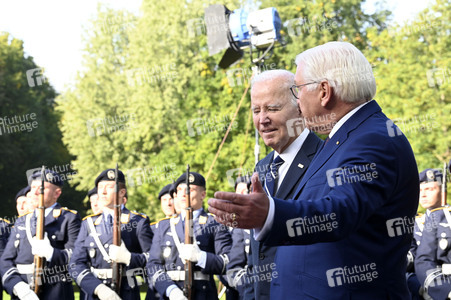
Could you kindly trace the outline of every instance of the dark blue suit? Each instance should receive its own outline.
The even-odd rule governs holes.
[[[110,286],[111,282],[111,276],[107,275],[96,275],[91,271],[91,267],[99,270],[111,269],[111,265],[105,260],[89,230],[87,218],[92,218],[98,236],[107,253],[109,252],[108,246],[112,244],[113,237],[112,232],[112,228],[105,222],[103,214],[96,214],[85,218],[82,223],[74,251],[70,263],[70,269],[71,275],[76,281],[85,294],[85,299],[99,299],[94,294],[96,287],[102,283]],[[147,216],[131,211],[124,207],[121,212],[121,238],[127,248],[131,253],[130,265],[126,266],[124,271],[125,275],[122,279],[121,286],[120,295],[122,299],[140,299],[139,287],[134,274],[144,275],[145,267],[147,260],[147,254],[150,249],[153,234],[152,233],[149,220]]]
[[[415,265],[415,270],[419,281],[427,291],[428,295],[435,299],[447,299],[448,295],[451,291],[451,274],[442,271],[443,264],[451,264],[451,219],[448,221],[445,215],[445,210],[450,212],[451,208],[448,206],[432,210],[430,214],[426,218],[422,238],[416,252]],[[433,271],[438,271],[435,275],[435,280],[426,280],[429,274],[434,275]]]
[[[0,257],[2,255],[7,243],[11,228],[10,223],[6,220],[0,218]],[[0,278],[0,300],[2,300],[3,292],[3,287],[1,281],[1,275]]]
[[[68,271],[68,264],[80,227],[80,218],[77,212],[66,209],[57,204],[45,219],[44,231],[47,235],[54,250],[51,260],[46,262],[44,273],[42,291],[39,295],[40,299],[74,299],[72,284]],[[5,249],[0,261],[0,269],[4,283],[4,287],[9,294],[12,295],[12,299],[19,299],[13,295],[13,287],[21,281],[27,282],[31,278],[30,274],[21,274],[17,268],[18,265],[29,265],[33,263],[34,257],[31,251],[31,247],[26,234],[26,219],[30,214],[31,218],[31,234],[35,237],[36,229],[36,214],[33,212],[19,217],[16,221]]]
[[[275,203],[274,224],[264,240],[268,246],[278,246],[275,263],[278,276],[271,283],[271,299],[377,299],[409,299],[409,294],[405,278],[406,266],[406,255],[412,241],[413,221],[418,206],[419,192],[418,170],[411,147],[404,135],[389,136],[394,126],[382,112],[376,101],[371,101],[362,107],[345,122],[313,160],[294,194],[294,200],[273,199]]]
[[[212,215],[208,214],[202,209],[200,215],[194,220],[193,227],[193,231],[199,246],[200,250],[207,252],[207,258],[205,268],[201,268],[194,263],[194,272],[200,275],[204,274],[205,279],[194,280],[193,287],[193,299],[217,299],[217,292],[213,274],[221,274],[225,273],[228,257],[227,257],[232,245],[232,240],[227,227],[218,223]],[[150,257],[147,267],[149,284],[157,290],[161,297],[160,299],[167,299],[166,294],[167,288],[175,283],[179,288],[183,289],[183,280],[172,280],[167,273],[169,271],[184,271],[184,265],[179,257],[170,226],[170,222],[176,222],[175,227],[178,238],[182,244],[184,241],[184,226],[179,216],[161,220],[155,228]]]
[[[268,277],[267,274],[272,274],[271,266],[274,262],[277,248],[268,246],[255,240],[253,236],[253,232],[250,233],[251,240],[250,254],[248,258],[248,276],[242,279],[244,283],[250,283],[251,286],[245,288],[244,299],[269,299],[270,295],[270,287],[271,279],[265,280],[257,279],[257,275]],[[276,193],[276,198],[284,199],[288,199],[292,198],[295,191],[316,153],[323,143],[313,132],[310,132],[306,138],[301,148],[296,155]],[[274,150],[256,164],[255,170],[259,173],[259,178],[263,179],[274,157]]]

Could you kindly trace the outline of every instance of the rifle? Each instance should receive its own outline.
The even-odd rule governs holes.
[[[441,190],[441,206],[443,206],[447,205],[447,177],[448,167],[446,162],[444,163],[443,176]]]
[[[44,211],[45,213],[44,200],[44,193],[45,185],[44,187],[45,175],[45,167],[43,164],[41,171],[41,181],[40,196],[37,210],[36,233],[36,237],[39,241],[44,239],[44,226],[45,218]],[[45,258],[34,255],[34,265],[33,276],[32,287],[34,291],[37,295],[40,293],[41,289],[43,273],[43,269],[45,262]]]
[[[188,163],[186,174],[186,193],[187,197],[186,202],[186,206],[185,229],[185,244],[193,244],[193,213],[191,205],[189,175],[190,167]],[[192,299],[192,288],[194,279],[193,264],[192,262],[187,260],[185,263],[185,273],[184,286],[183,290],[186,297],[190,300]]]
[[[119,201],[118,173],[118,164],[116,164],[115,175],[115,194],[113,210],[113,245],[120,246],[121,244],[121,234],[120,225],[121,205]],[[112,280],[111,287],[118,295],[120,294],[121,282],[122,277],[124,268],[124,264],[119,263],[115,262],[112,262]]]

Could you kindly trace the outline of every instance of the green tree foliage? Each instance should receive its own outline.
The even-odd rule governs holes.
[[[75,88],[63,94],[58,101],[60,110],[64,115],[61,124],[64,135],[64,141],[75,158],[74,164],[80,175],[76,179],[82,189],[86,190],[92,187],[93,180],[102,169],[113,166],[118,161],[129,182],[129,207],[148,212],[153,220],[162,215],[156,197],[160,188],[178,177],[185,169],[187,163],[191,164],[191,170],[207,175],[214,160],[215,155],[242,97],[251,75],[249,57],[244,58],[229,70],[216,69],[220,55],[208,57],[203,16],[206,5],[200,1],[174,1],[168,2],[143,1],[142,16],[136,19],[124,13],[101,8],[86,39],[85,71],[79,75]],[[361,14],[360,4],[346,4],[345,9],[338,4],[324,7],[320,2],[304,8],[280,2],[271,5],[278,8],[283,20],[300,18],[309,19],[307,27],[299,28],[302,24],[285,24],[292,35],[286,35],[287,45],[276,50],[274,57],[265,63],[264,69],[284,68],[294,70],[292,58],[304,48],[323,42],[340,38],[352,40],[363,35],[362,24],[383,21]],[[253,126],[251,122],[249,94],[247,94],[220,154],[208,179],[208,196],[216,190],[232,190],[227,179],[233,180],[243,166],[244,172],[253,170]],[[240,3],[231,1],[224,4],[231,10],[238,8]],[[116,121],[120,116],[130,116],[132,121]],[[261,157],[269,151],[261,142]],[[124,125],[122,129],[117,129],[111,124]],[[341,9],[340,18],[333,19],[338,13]]]
[[[208,56],[204,17],[205,1],[143,1],[140,17],[102,7],[86,34],[84,70],[80,72],[74,87],[58,98],[58,110],[63,116],[60,123],[64,142],[75,159],[73,163],[79,174],[74,180],[84,192],[92,187],[96,176],[105,168],[113,167],[117,161],[128,181],[129,208],[145,212],[154,220],[162,216],[157,198],[159,190],[183,173],[188,163],[192,170],[207,175],[207,199],[217,190],[231,190],[228,179],[233,180],[241,172],[251,172],[254,165],[254,136],[249,93],[245,93],[252,71],[248,52],[237,64],[224,71],[216,66],[222,55]],[[449,119],[445,120],[449,105],[445,95],[449,92],[449,80],[433,87],[428,87],[427,70],[449,66],[449,38],[449,24],[407,34],[404,28],[387,27],[388,10],[379,10],[372,15],[364,14],[359,1],[300,2],[276,1],[247,1],[243,4],[238,1],[223,2],[231,11],[243,5],[254,9],[275,6],[283,22],[283,45],[278,46],[271,57],[264,61],[262,69],[286,69],[295,72],[294,57],[305,49],[330,41],[339,40],[352,42],[365,53],[374,67],[378,83],[377,99],[391,118],[406,118],[420,114],[435,113],[435,120],[440,128],[428,133],[405,132],[412,144],[421,166],[449,157],[448,142],[439,139],[449,127]],[[438,20],[449,20],[449,5],[440,0],[429,14]],[[215,155],[242,97],[243,101],[226,141],[213,167]],[[260,158],[270,151],[260,140],[261,151]],[[422,27],[429,25],[428,20],[418,21]]]
[[[43,165],[60,168],[71,164],[71,158],[61,141],[61,133],[58,127],[59,116],[54,110],[54,99],[56,95],[55,91],[46,81],[37,81],[40,73],[37,69],[33,76],[33,69],[39,68],[34,62],[32,57],[24,55],[23,42],[5,33],[0,33],[0,119],[0,188],[3,200],[0,204],[0,208],[3,217],[10,217],[17,215],[14,198],[17,192],[27,185],[26,171]],[[66,185],[61,200],[61,204],[75,209],[83,208],[79,200],[84,196]],[[32,80],[33,84],[29,84],[28,79]],[[27,80],[27,71],[30,75]]]
[[[374,69],[378,88],[377,97],[387,115],[395,121],[411,143],[417,162],[420,171],[426,168],[443,168],[443,162],[448,162],[451,157],[450,149],[451,139],[449,132],[451,121],[449,114],[451,110],[451,103],[449,98],[451,93],[451,56],[450,52],[451,42],[449,35],[451,28],[449,21],[451,16],[451,9],[449,1],[438,0],[429,8],[420,13],[414,20],[402,25],[393,25],[380,34],[373,30],[368,30],[372,50],[368,52],[374,65]]]

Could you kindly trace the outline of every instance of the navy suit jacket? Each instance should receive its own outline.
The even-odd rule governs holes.
[[[382,112],[375,100],[364,106],[348,119],[314,158],[291,200],[274,199],[275,205],[274,223],[269,233],[264,237],[266,245],[278,247],[275,263],[278,276],[271,282],[271,299],[370,299],[408,299],[409,295],[405,278],[406,264],[406,255],[411,243],[414,218],[418,206],[419,192],[419,182],[417,166],[408,140]]]
[[[276,193],[276,197],[282,199],[287,199],[291,198],[309,165],[316,153],[323,143],[313,132],[310,132],[295,157]],[[258,274],[261,273],[272,273],[271,264],[273,264],[277,248],[267,246],[257,241],[253,237],[252,231],[250,237],[251,244],[248,259],[248,270],[249,276],[257,278],[258,275],[268,277],[268,274]],[[248,279],[251,286],[245,289],[244,299],[269,299],[270,295],[270,284],[271,280],[254,280]],[[258,162],[255,168],[259,174],[259,178],[264,182],[265,175],[274,157],[274,150],[264,158]],[[266,270],[262,272],[254,271],[254,269]]]

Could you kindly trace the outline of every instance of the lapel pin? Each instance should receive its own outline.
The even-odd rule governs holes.
[[[298,167],[302,169],[303,167],[304,169],[304,165],[300,163],[299,162]]]

